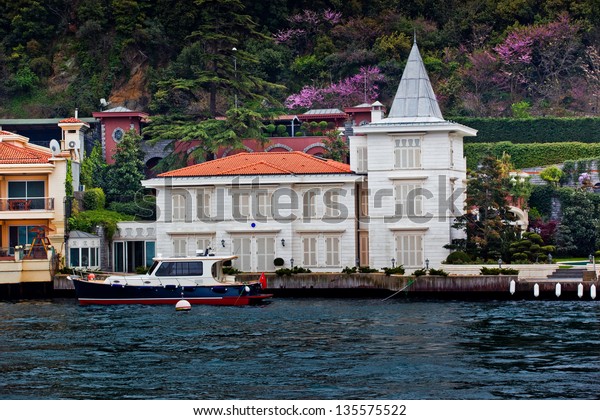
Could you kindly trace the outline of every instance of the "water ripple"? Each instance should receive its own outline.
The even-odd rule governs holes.
[[[426,302],[362,300],[279,299],[266,307],[220,308],[195,306],[190,312],[181,313],[168,306],[79,307],[73,300],[0,302],[0,399],[396,399],[600,399],[599,375],[600,309],[597,302]]]

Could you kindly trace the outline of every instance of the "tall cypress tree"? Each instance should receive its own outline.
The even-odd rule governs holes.
[[[123,137],[122,141],[118,144],[116,153],[113,156],[115,163],[108,167],[106,179],[105,190],[107,201],[130,202],[134,201],[136,194],[142,190],[141,180],[144,179],[144,154],[141,148],[141,136],[137,134],[134,130],[129,130]]]

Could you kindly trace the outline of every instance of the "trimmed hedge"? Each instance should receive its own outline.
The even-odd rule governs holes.
[[[481,118],[455,117],[450,119],[459,123],[478,130],[477,137],[465,137],[465,143],[480,143],[509,141],[515,143],[542,143],[565,142],[576,142],[591,143],[600,142],[600,118],[571,118],[543,117],[525,119],[505,118]]]
[[[577,142],[543,143],[519,144],[508,142],[500,142],[496,143],[473,143],[464,145],[464,152],[467,159],[467,167],[470,169],[476,169],[478,163],[484,156],[489,155],[501,158],[504,151],[511,156],[511,161],[516,168],[524,168],[542,166],[561,163],[568,160],[589,159],[593,159],[600,156],[600,143],[583,143]]]

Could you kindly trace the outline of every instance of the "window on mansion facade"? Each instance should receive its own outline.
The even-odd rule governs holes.
[[[396,260],[398,265],[402,265],[406,268],[420,268],[424,266],[423,251],[424,235],[421,233],[412,232],[410,233],[397,233],[395,237],[396,253]]]
[[[421,138],[402,138],[400,139],[395,139],[394,152],[394,169],[406,169],[421,168]]]
[[[398,183],[395,185],[396,209],[396,216],[423,216],[423,197],[421,192],[422,188],[422,185],[418,183]]]
[[[317,189],[311,189],[304,192],[303,197],[303,218],[309,219],[317,216],[316,208],[317,200],[317,196],[319,192]]]
[[[175,222],[185,221],[186,211],[186,197],[181,194],[174,194],[172,197],[172,221]]]
[[[197,189],[197,216],[198,220],[208,220],[212,217],[211,206],[211,190],[207,189]]]

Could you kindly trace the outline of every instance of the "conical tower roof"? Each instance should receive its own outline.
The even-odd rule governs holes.
[[[403,123],[410,122],[435,122],[444,121],[443,117],[430,81],[416,43],[415,39],[405,68],[389,113],[386,119],[380,121],[388,123],[399,122]]]

